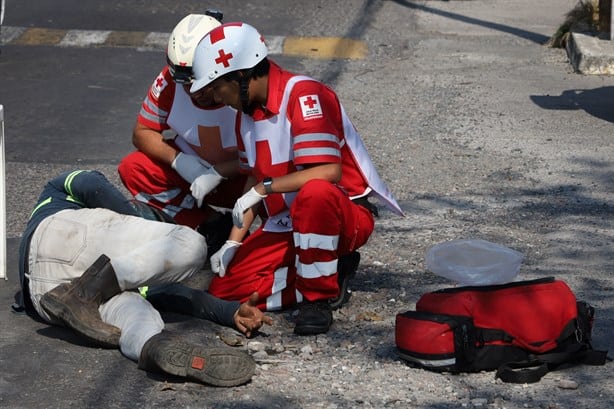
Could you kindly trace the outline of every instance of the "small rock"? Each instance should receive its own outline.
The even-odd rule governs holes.
[[[471,399],[471,404],[476,407],[483,407],[487,405],[488,401],[486,398],[473,398],[475,399]]]
[[[258,351],[256,352],[252,355],[255,360],[264,360],[268,358],[268,356],[267,352],[263,350],[264,351]]]
[[[233,331],[223,331],[219,333],[218,334],[218,338],[219,337],[221,341],[230,346],[240,346],[244,345],[245,338],[242,336]]]
[[[301,348],[301,354],[313,354],[313,348],[309,345],[307,345]]]
[[[570,380],[560,380],[557,386],[562,389],[570,389],[574,390],[578,388],[578,383],[574,381]]]
[[[248,350],[252,352],[256,352],[265,351],[266,347],[266,346],[263,342],[257,341],[249,341],[247,345]]]

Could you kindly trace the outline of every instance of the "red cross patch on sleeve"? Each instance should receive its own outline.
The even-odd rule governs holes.
[[[318,96],[316,94],[299,97],[299,103],[301,108],[303,119],[305,120],[321,118],[323,115],[321,107]]]
[[[167,82],[162,74],[160,74],[155,80],[153,84],[152,85],[151,91],[153,95],[156,99],[158,99],[161,93],[168,84],[168,82]]]

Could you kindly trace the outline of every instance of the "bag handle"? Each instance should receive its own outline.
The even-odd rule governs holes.
[[[495,378],[500,378],[503,382],[510,383],[534,383],[539,381],[545,374],[549,372],[548,364],[536,361],[534,362],[512,362],[501,365],[496,372]]]
[[[580,363],[590,365],[604,365],[606,361],[613,360],[607,356],[607,351],[600,351],[592,350],[589,344],[582,343],[570,345],[561,351],[538,355],[533,355],[529,360],[520,362],[512,362],[501,365],[496,372],[496,377],[507,383],[533,383],[537,382],[547,373],[555,369],[562,363]]]

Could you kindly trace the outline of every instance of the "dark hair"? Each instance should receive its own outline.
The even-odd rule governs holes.
[[[228,73],[221,77],[224,80],[228,82],[235,81],[240,82],[242,77],[239,74],[241,71],[245,77],[246,76],[251,79],[255,79],[267,75],[269,71],[270,65],[269,59],[265,57],[264,59],[260,61],[257,65],[251,68],[235,71]]]
[[[270,65],[269,61],[266,57],[253,67],[246,69],[234,71],[226,74],[220,78],[227,82],[237,81],[240,89],[240,97],[242,106],[242,110],[245,114],[252,115],[254,111],[254,104],[249,105],[249,94],[248,90],[249,86],[249,80],[254,79],[268,75]],[[239,74],[241,71],[242,75]]]
[[[270,63],[268,59],[266,57],[258,63],[253,69],[251,76],[253,79],[268,75],[270,67]]]

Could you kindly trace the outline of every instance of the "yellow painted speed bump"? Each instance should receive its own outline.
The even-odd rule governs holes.
[[[313,58],[326,59],[336,58],[345,59],[362,59],[366,57],[368,50],[366,43],[362,41],[344,38],[332,37],[294,37],[290,36],[285,38],[283,46],[283,54],[290,56],[300,56]]]
[[[120,47],[128,47],[139,46],[143,44],[145,39],[148,34],[147,32],[129,31],[112,31],[108,37],[105,42],[105,46]]]
[[[59,44],[66,34],[68,30],[38,28],[30,28],[25,30],[23,34],[13,42],[13,44],[22,45],[55,45]]]

